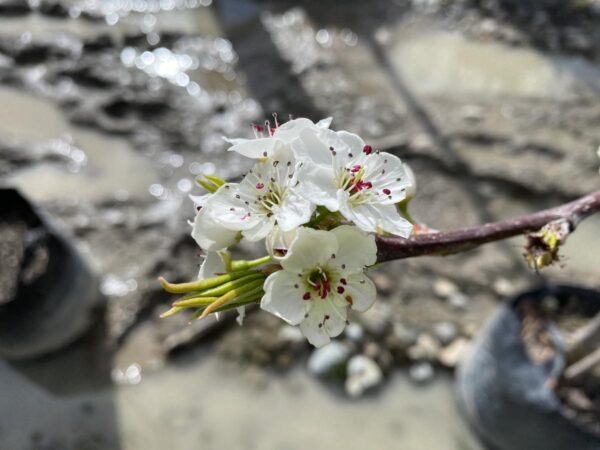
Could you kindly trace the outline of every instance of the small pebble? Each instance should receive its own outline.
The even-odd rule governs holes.
[[[337,341],[333,341],[325,346],[314,350],[308,360],[308,371],[314,375],[319,376],[335,375],[348,359],[350,351],[347,346]]]
[[[506,297],[514,295],[516,293],[514,285],[508,279],[504,278],[499,278],[494,281],[492,286],[495,293],[502,297]]]
[[[392,338],[395,343],[397,343],[400,348],[407,349],[416,343],[418,338],[418,334],[416,330],[407,326],[401,322],[397,322],[393,324],[392,334]]]
[[[447,299],[448,304],[453,308],[457,310],[462,311],[466,309],[468,305],[469,300],[468,296],[461,292],[456,292],[449,296]]]
[[[378,358],[381,353],[382,349],[381,349],[380,345],[375,342],[370,342],[365,345],[364,350],[364,354],[368,357],[372,358],[374,360]]]
[[[468,322],[463,325],[462,329],[462,333],[468,337],[473,338],[474,338],[478,332],[480,328],[480,325],[474,322]]]
[[[439,278],[433,282],[433,287],[434,293],[441,298],[446,299],[452,295],[458,293],[459,289],[457,285],[453,282],[447,279],[443,278]]]
[[[345,330],[345,336],[352,341],[359,342],[363,340],[364,336],[364,331],[363,327],[359,324],[353,322],[348,325]]]
[[[347,377],[345,385],[347,394],[352,397],[359,397],[366,391],[381,384],[383,377],[382,371],[374,360],[364,355],[356,355],[349,360],[347,367]]]
[[[446,367],[453,368],[457,366],[462,360],[465,356],[470,344],[469,340],[465,338],[458,338],[451,343],[447,346],[440,350],[438,357],[439,362]]]
[[[438,342],[434,337],[426,333],[422,333],[418,338],[416,344],[409,348],[407,353],[410,359],[415,360],[424,360],[431,361],[436,359],[440,346]]]
[[[419,384],[425,384],[431,381],[435,374],[433,366],[428,362],[422,362],[412,365],[409,369],[409,375],[411,379],[415,382]]]
[[[433,328],[434,333],[439,342],[443,345],[447,345],[454,340],[457,334],[457,328],[455,324],[451,322],[440,322],[435,324]]]

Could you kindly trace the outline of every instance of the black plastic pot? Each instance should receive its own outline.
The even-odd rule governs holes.
[[[0,356],[10,359],[25,359],[37,357],[59,349],[71,343],[83,334],[91,325],[95,309],[100,299],[97,279],[71,242],[42,211],[35,207],[14,189],[0,189],[0,222],[9,229],[19,229],[19,238],[14,242],[4,240],[5,251],[17,262],[10,268],[14,273],[10,295],[4,295],[0,307]],[[8,271],[10,267],[5,263],[3,270]],[[11,279],[10,274],[5,273],[5,278]]]
[[[544,364],[535,364],[529,359],[520,336],[521,328],[521,319],[515,308],[524,302],[540,302],[544,297],[551,295],[563,304],[575,298],[581,299],[579,311],[591,316],[600,310],[600,292],[568,286],[549,286],[519,295],[506,301],[477,338],[470,354],[458,370],[457,389],[459,405],[464,417],[486,445],[495,450],[600,450],[600,436],[563,415],[560,402],[550,386],[549,380],[555,379],[563,370],[566,361],[560,351]],[[556,329],[552,323],[548,323],[547,328],[557,348],[563,349],[562,343]]]

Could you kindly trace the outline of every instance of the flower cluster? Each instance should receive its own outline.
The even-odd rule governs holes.
[[[391,234],[407,238],[412,232],[412,223],[401,215],[407,201],[414,195],[415,183],[411,170],[392,154],[377,151],[353,133],[330,130],[331,118],[315,123],[302,117],[279,125],[275,117],[275,124],[253,125],[256,139],[226,139],[232,146],[228,149],[255,160],[255,164],[239,183],[230,183],[209,174],[198,182],[210,192],[194,199],[198,212],[193,224],[192,236],[206,254],[198,280],[190,283],[174,284],[161,280],[166,291],[185,294],[165,315],[170,315],[187,308],[196,308],[196,316],[201,317],[236,307],[242,316],[244,305],[260,302],[261,307],[293,325],[299,325],[302,332],[313,345],[321,346],[342,332],[347,322],[347,308],[365,312],[373,303],[377,291],[365,274],[365,269],[375,264],[377,251],[373,234]],[[265,240],[268,255],[255,261],[232,261],[227,251],[241,239],[255,242]]]

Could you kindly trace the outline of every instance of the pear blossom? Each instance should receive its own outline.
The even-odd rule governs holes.
[[[309,221],[315,207],[309,200],[298,195],[294,189],[299,183],[297,176],[297,163],[290,148],[282,144],[278,144],[269,159],[260,160],[249,172],[239,184],[225,184],[207,201],[206,210],[210,220],[218,224],[216,232],[203,228],[197,232],[208,240],[214,232],[225,238],[222,228],[233,231],[241,231],[244,237],[251,241],[258,241],[267,237],[276,226],[285,233]]]
[[[213,175],[205,175],[199,184],[212,193],[192,198],[198,211],[193,223],[192,236],[207,254],[199,273],[200,282],[173,284],[162,279],[163,288],[172,293],[209,292],[217,297],[204,296],[208,305],[198,311],[200,319],[238,300],[242,303],[260,300],[261,308],[300,328],[304,336],[316,347],[323,346],[343,331],[347,323],[348,308],[361,312],[370,308],[375,301],[376,288],[364,271],[378,260],[374,233],[388,233],[408,237],[412,231],[412,224],[400,215],[399,210],[408,218],[407,203],[415,194],[416,185],[412,170],[394,155],[375,151],[358,136],[348,132],[330,130],[331,118],[316,122],[301,117],[279,125],[275,116],[275,124],[254,125],[256,139],[225,139],[233,145],[228,150],[256,160],[252,168],[239,183],[228,183]],[[223,252],[243,238],[255,242],[264,240],[268,255],[251,261],[233,261]],[[175,301],[169,315],[186,308],[198,308],[198,301]],[[278,263],[246,272],[242,268],[258,267],[271,261]],[[241,325],[246,310],[241,306],[238,321]]]
[[[415,176],[413,171],[409,165],[403,162],[404,173],[405,172],[407,179],[406,198],[408,200],[412,199],[416,194],[417,187],[416,180]]]
[[[221,196],[227,195],[229,189],[235,189],[236,184],[231,184],[226,189],[224,185],[213,194],[207,194],[203,196],[194,196],[192,199],[196,205],[198,212],[192,226],[192,237],[201,248],[208,252],[214,252],[223,250],[239,241],[239,231],[230,229],[223,226],[213,218],[213,207]]]
[[[265,241],[267,252],[273,259],[278,260],[282,259],[286,254],[291,244],[297,236],[297,228],[289,231],[284,231],[279,227],[275,225],[273,232],[268,235]]]
[[[261,308],[281,318],[291,325],[299,325],[304,336],[316,347],[321,347],[343,331],[347,323],[347,307],[363,312],[370,308],[375,300],[376,290],[372,281],[364,273],[365,267],[375,264],[377,251],[374,237],[353,226],[343,225],[330,231],[316,230],[303,227],[298,229],[296,237],[280,262],[282,269],[269,275],[264,284],[265,293],[261,301]]]
[[[270,157],[272,153],[279,144],[288,144],[299,137],[300,132],[307,129],[327,129],[330,125],[332,121],[331,117],[323,119],[315,124],[311,120],[304,118],[295,119],[279,125],[275,115],[275,128],[268,121],[265,126],[253,124],[253,129],[255,133],[255,139],[237,139],[223,138],[233,145],[227,151],[234,151],[246,157],[256,159]]]
[[[304,182],[298,188],[298,193],[316,204],[324,206],[331,211],[338,211],[347,219],[365,231],[378,233],[385,232],[404,237],[408,237],[413,229],[411,223],[400,216],[395,205],[406,198],[408,193],[413,187],[414,179],[398,157],[388,153],[375,151],[357,135],[344,131],[335,132],[327,129],[316,130],[308,128],[301,131],[298,138],[291,144],[296,156],[303,164],[298,177]]]

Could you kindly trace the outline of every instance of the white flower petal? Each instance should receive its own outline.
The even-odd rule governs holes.
[[[264,216],[259,220],[257,221],[255,226],[242,232],[243,236],[247,239],[252,242],[256,242],[266,238],[268,234],[272,231],[275,224],[275,220],[274,216],[268,218]]]
[[[347,202],[340,200],[340,211],[344,217],[351,221],[360,228],[365,231],[378,233],[385,232],[406,238],[409,237],[412,231],[412,224],[400,216],[395,205],[364,204],[354,207],[350,207]]]
[[[330,337],[335,337],[342,333],[346,324],[347,310],[345,306],[341,308],[336,307],[334,303],[329,300],[315,300],[313,305],[304,321],[300,324],[300,328],[303,334],[313,346],[320,347],[330,342]]]
[[[328,145],[316,135],[315,130],[309,129],[305,129],[300,133],[300,137],[292,142],[292,148],[297,159],[303,161],[309,161],[313,164],[330,167],[332,163],[332,155]]]
[[[351,272],[356,271],[362,271],[365,267],[375,264],[377,257],[377,249],[374,236],[370,235],[354,226],[342,225],[330,231],[337,237],[339,248],[335,258],[331,262],[338,266],[344,265],[344,270]]]
[[[363,273],[356,273],[345,276],[347,282],[345,295],[351,297],[352,301],[351,308],[359,312],[363,312],[369,309],[373,304],[376,298],[376,288],[373,282]]]
[[[201,265],[199,270],[198,279],[205,279],[213,277],[220,273],[225,273],[225,268],[222,259],[217,252],[209,252],[204,256],[204,260]]]
[[[236,318],[236,322],[241,326],[243,325],[243,322],[246,315],[246,310],[245,306],[241,306],[241,307],[236,308],[238,315]]]
[[[282,270],[270,275],[266,280],[264,286],[265,294],[261,301],[261,308],[279,317],[292,325],[299,325],[305,318],[305,314],[311,306],[309,302],[302,299],[304,292],[303,288],[299,284],[299,278],[295,274]]]
[[[266,138],[248,139],[233,139],[223,138],[228,142],[234,144],[227,150],[236,152],[246,157],[256,159],[263,158],[269,155],[272,150],[278,142],[278,140],[271,137]]]
[[[328,128],[329,128],[332,122],[333,118],[331,117],[327,117],[317,122],[316,125],[318,127],[327,129]]]
[[[272,232],[266,237],[266,247],[268,254],[272,256],[274,259],[279,260],[284,257],[291,244],[297,235],[297,228],[284,233],[279,226],[275,226]]]
[[[377,197],[377,203],[388,205],[395,204],[405,199],[409,190],[414,186],[414,175],[412,178],[406,171],[405,166],[397,156],[384,152],[377,154],[373,154],[365,158],[365,169],[366,173],[365,177],[373,184],[373,190]]]
[[[336,237],[331,233],[326,231],[309,229],[304,227],[299,229],[296,239],[293,241],[285,257],[280,261],[283,269],[299,273],[305,270],[324,264],[330,260],[332,255],[338,251],[338,246]]]
[[[222,250],[236,243],[238,236],[238,232],[234,230],[230,230],[217,223],[208,212],[208,207],[203,207],[196,216],[191,234],[193,238],[201,248],[209,252]]]
[[[310,129],[315,128],[315,124],[310,120],[306,118],[297,118],[284,123],[275,129],[273,137],[281,140],[285,142],[290,142],[295,139],[297,139],[302,131],[306,129]]]
[[[330,337],[335,337],[342,333],[347,323],[347,309],[346,305],[341,308],[337,307],[335,303],[329,300],[328,300],[324,302],[325,304],[324,309],[326,313],[324,320],[323,325],[327,333]]]
[[[404,173],[405,172],[408,186],[406,188],[406,198],[411,199],[416,195],[417,184],[416,186],[416,179],[413,171],[409,165],[403,162]]]
[[[345,131],[339,131],[336,133],[342,141],[348,146],[354,157],[360,156],[366,143],[358,135]]]
[[[321,324],[322,316],[315,314],[311,316],[309,312],[309,317],[304,320],[300,325],[300,329],[302,333],[312,345],[318,348],[324,346],[330,342],[330,338],[329,336],[323,327],[318,325]]]
[[[194,206],[198,208],[204,207],[209,199],[212,197],[212,193],[208,193],[200,196],[189,195],[188,197],[194,202]]]
[[[252,206],[249,201],[245,199],[247,195],[243,190],[244,184],[239,185],[231,183],[228,183],[219,188],[209,201],[204,209],[207,209],[213,220],[222,226],[231,230],[242,231],[254,228],[263,221],[263,216],[252,214]],[[252,201],[255,201],[249,196],[247,197]]]
[[[298,194],[315,204],[324,206],[329,210],[333,212],[337,211],[339,207],[337,196],[338,187],[335,184],[333,171],[331,168],[313,164],[307,161],[303,165],[298,172],[298,177],[300,182],[295,189]]]
[[[311,217],[315,207],[310,201],[294,193],[290,193],[284,202],[280,207],[274,208],[274,216],[281,230],[285,232],[290,231],[308,222]]]

